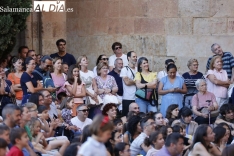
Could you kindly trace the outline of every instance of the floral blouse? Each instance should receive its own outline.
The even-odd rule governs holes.
[[[63,119],[65,122],[66,123],[70,126],[74,125],[71,123],[72,116],[72,112],[71,109],[63,108],[65,109],[62,109],[61,115]]]
[[[97,88],[100,89],[105,89],[103,88],[112,89],[113,87],[117,87],[117,84],[113,76],[107,75],[107,79],[105,80],[104,80],[99,76],[95,77],[95,80],[97,84]],[[105,95],[106,94],[100,94],[99,96],[103,99]]]

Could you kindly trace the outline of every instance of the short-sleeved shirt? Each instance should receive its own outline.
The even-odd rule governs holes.
[[[68,66],[75,64],[76,64],[76,60],[74,56],[71,54],[67,53],[63,56],[59,56],[58,53],[53,53],[55,54],[51,54],[50,57],[53,58],[61,58],[63,63],[64,63],[64,62],[68,64]]]
[[[63,92],[63,90],[64,90],[62,86],[63,86],[66,81],[66,75],[63,73],[59,75],[57,75],[53,73],[51,73],[51,76],[54,83],[55,87],[61,87],[57,92],[56,90],[56,95],[61,92]]]
[[[79,154],[85,156],[107,156],[107,150],[104,144],[100,142],[99,142],[91,137],[89,137],[85,143],[83,143],[78,151],[78,152],[77,156]]]
[[[185,84],[187,88],[188,92],[187,90],[187,94],[192,93],[196,93],[198,92],[196,87],[195,82],[199,79],[205,79],[202,73],[201,72],[197,72],[197,74],[195,75],[190,75],[189,72],[187,72],[183,74],[182,77],[184,78]]]
[[[148,137],[146,134],[142,132],[137,138],[135,138],[130,147],[131,152],[131,156],[137,156],[135,155],[141,154],[139,153],[143,150],[141,146],[143,143],[146,137]]]
[[[33,72],[31,77],[27,72],[24,72],[21,77],[20,82],[23,92],[23,95],[28,95],[29,93],[27,91],[28,87],[27,89],[26,83],[28,82],[32,82],[33,87],[36,88],[37,86],[38,77],[34,75],[34,74]]]
[[[83,130],[83,128],[87,125],[88,125],[92,124],[92,120],[88,118],[86,118],[84,122],[80,121],[77,116],[75,118],[74,116],[71,120],[71,123],[76,126],[82,130]]]
[[[124,81],[125,80],[122,80],[123,88],[123,99],[126,100],[135,100],[136,85],[127,86]],[[134,69],[136,70],[134,70],[128,66],[127,67],[123,67],[121,70],[120,75],[120,77],[124,78],[122,77],[127,77],[131,80],[134,80],[136,72],[137,72],[137,67]]]
[[[203,107],[207,107],[209,106],[209,103],[205,101],[210,100],[211,100],[211,103],[210,104],[214,104],[212,103],[216,102],[216,99],[214,94],[210,92],[206,91],[205,94],[198,93],[193,96],[192,101],[192,106],[197,106],[198,109]]]
[[[82,86],[84,85],[83,81],[80,85],[77,85],[76,94],[80,94],[82,90]],[[67,95],[71,96],[70,95],[70,94],[68,90],[67,91],[66,86],[71,86],[73,89],[73,85],[71,85],[67,80],[64,85],[64,87],[66,91]],[[83,98],[74,98],[74,102],[75,104],[79,104],[83,103]]]
[[[54,115],[58,116],[57,108],[54,102],[53,101],[50,105],[50,110],[48,112],[50,118],[53,118],[53,114]]]
[[[222,86],[217,85],[211,82],[207,77],[210,75],[215,75],[215,77],[219,80],[223,81],[227,81],[228,79],[227,73],[226,71],[222,69],[223,70],[218,71],[215,69],[213,70],[208,70],[206,78],[207,78],[207,90],[215,95],[216,97],[221,98],[227,98],[227,88]]]
[[[9,73],[8,76],[8,80],[10,80],[14,86],[15,85],[20,84],[20,78],[14,75],[16,74],[13,73]],[[19,91],[15,91],[16,97],[16,99],[21,100],[22,100],[23,95],[23,91],[21,90]]]
[[[232,74],[232,69],[234,66],[234,60],[233,55],[229,52],[224,52],[222,58],[223,64],[223,68],[227,73],[229,79],[230,79],[233,73]],[[208,66],[210,66],[210,62],[213,57],[216,56],[215,54],[214,56],[212,56],[208,59],[206,67],[207,71],[210,67]]]
[[[16,146],[13,146],[7,154],[7,156],[24,156],[22,151]]]
[[[93,79],[95,76],[93,72],[89,70],[87,71],[89,72],[85,73],[84,72],[80,70],[79,73],[80,73],[80,77],[83,83],[85,83],[85,87],[91,89],[92,89],[92,85]]]
[[[140,72],[137,72],[135,76],[135,80],[134,78],[135,82],[137,80],[141,80],[141,76],[142,74],[142,78],[143,77],[145,81],[149,82],[153,82],[151,81],[156,80],[157,76],[157,73],[155,72],[151,72],[147,75],[144,75],[142,72],[141,74],[140,76]]]
[[[165,145],[162,147],[163,148],[159,150],[155,156],[171,156],[171,155]],[[179,156],[180,156],[180,154],[176,155]]]
[[[116,93],[120,96],[124,95],[123,94],[123,88],[122,77],[120,77],[120,75],[114,71],[114,68],[112,71],[107,74],[110,75],[114,77],[116,81],[118,88],[118,92]]]
[[[157,75],[157,78],[159,82],[163,77],[164,77],[168,75],[166,71],[160,71]],[[176,75],[177,76],[181,76],[178,72],[177,70]]]
[[[117,58],[115,54],[109,57],[109,66],[110,66],[114,67],[114,63]],[[122,55],[122,56],[118,58],[121,58],[123,61],[123,66],[127,66],[128,64],[127,55],[123,54]]]

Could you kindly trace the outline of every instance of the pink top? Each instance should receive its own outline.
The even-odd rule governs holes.
[[[63,73],[60,75],[59,76],[54,74],[55,73],[51,73],[51,74],[55,87],[59,87],[62,86],[63,86],[66,81],[66,75],[63,75]],[[56,94],[60,93],[60,92],[64,91],[63,88],[64,87],[61,87],[57,92],[56,90]]]
[[[66,88],[66,86],[71,86],[73,89],[73,85],[71,85],[67,80],[64,85],[64,87],[68,96],[70,96],[70,93],[69,92]],[[82,86],[85,85],[82,81],[81,85],[77,85],[77,87],[76,94],[80,94],[82,89]],[[74,102],[75,104],[79,104],[83,103],[83,98],[74,98]]]
[[[212,106],[215,101],[216,103],[216,99],[214,94],[210,92],[207,91],[205,94],[199,93],[199,92],[193,96],[192,101],[192,106],[197,106],[198,110],[199,109],[203,107],[208,107],[209,103],[205,101],[210,100],[212,101],[210,103]]]
[[[209,74],[215,75],[215,77],[219,80],[223,81],[227,81],[228,79],[227,73],[226,71],[222,69],[223,70],[218,71],[214,69],[212,70],[208,70],[207,77],[206,75],[207,85],[207,90],[215,95],[216,97],[221,98],[227,98],[227,88],[222,86],[216,85],[213,83],[207,78]]]

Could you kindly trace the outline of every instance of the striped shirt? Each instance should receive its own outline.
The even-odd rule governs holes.
[[[230,79],[232,75],[232,69],[234,66],[234,60],[233,55],[229,52],[224,52],[222,57],[223,65],[223,69],[226,70],[229,80]],[[206,67],[207,70],[209,70],[209,67],[211,59],[215,56],[217,56],[215,55],[213,56],[212,56],[208,59]]]
[[[187,94],[192,93],[196,93],[198,92],[196,87],[195,82],[199,79],[205,79],[202,73],[201,72],[197,72],[197,74],[195,75],[191,75],[187,72],[182,75],[182,76],[184,79],[184,81],[188,91]]]

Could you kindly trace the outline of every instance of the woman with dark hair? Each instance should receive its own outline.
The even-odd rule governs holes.
[[[196,122],[192,121],[192,110],[187,107],[184,107],[180,109],[179,114],[179,119],[174,121],[172,124],[172,127],[177,124],[183,127],[185,127],[186,131],[186,135],[190,138],[193,136],[198,126],[198,124]]]
[[[166,125],[166,123],[163,116],[160,112],[156,112],[154,115],[155,123],[156,124],[155,129],[160,129],[161,127]]]
[[[219,124],[216,126],[220,126],[225,128],[226,129],[226,133],[228,138],[227,140],[227,144],[232,144],[233,142],[232,143],[233,139],[233,136],[231,132],[232,132],[231,128],[230,127],[227,123],[224,122]]]
[[[156,129],[156,131],[159,130],[162,134],[165,141],[167,137],[168,136],[173,132],[172,127],[168,126],[163,126],[159,129]]]
[[[44,104],[44,98],[42,94],[38,92],[36,93],[32,93],[28,100],[28,102],[31,102],[37,105],[38,108],[39,106]]]
[[[72,116],[76,116],[76,109],[79,105],[83,104],[83,97],[87,96],[86,95],[86,91],[84,85],[84,84],[81,80],[79,72],[79,68],[78,66],[74,64],[75,65],[71,65],[69,68],[67,76],[67,80],[64,85],[64,87],[68,96],[73,96],[74,98],[74,106],[72,108]]]
[[[114,148],[114,155],[117,156],[130,156],[131,152],[130,153],[130,148],[129,144],[125,143],[126,142],[123,142],[116,144]]]
[[[28,101],[28,99],[32,93],[35,93],[43,89],[43,86],[38,77],[35,75],[33,73],[34,70],[36,65],[35,60],[31,57],[27,57],[25,60],[26,71],[24,72],[23,73],[21,77],[20,82],[23,92],[22,106],[23,105]]]
[[[135,78],[134,79],[136,83],[137,89],[153,89],[152,91],[152,95],[149,100],[144,99],[139,96],[135,95],[137,96],[136,101],[140,108],[140,112],[142,112],[146,113],[152,111],[152,112],[156,112],[157,110],[156,105],[158,105],[154,102],[156,102],[156,94],[154,89],[156,88],[157,84],[157,76],[156,72],[151,72],[149,68],[148,59],[145,57],[140,57],[137,63],[138,69],[137,67],[138,72],[135,74]]]
[[[108,116],[109,120],[113,121],[116,117],[117,111],[116,112],[117,108],[116,104],[110,103],[109,103],[105,105],[102,110],[102,114],[105,116]]]
[[[178,106],[179,108],[178,104],[173,104],[171,105],[167,108],[165,120],[166,119],[168,123],[168,125],[171,125],[174,120],[178,119],[179,110]]]
[[[223,150],[226,146],[226,144],[228,140],[228,136],[227,132],[225,128],[221,126],[218,126],[214,128],[213,131],[215,133],[215,137],[214,142],[213,142],[215,146],[214,147],[218,149],[220,152],[220,156]]]
[[[107,56],[104,54],[100,54],[102,55],[99,55],[98,59],[97,57],[96,65],[93,69],[93,72],[95,76],[99,75],[97,73],[97,66],[100,62],[104,62],[108,64],[108,60],[109,60]],[[108,72],[109,74],[109,69]]]
[[[161,106],[160,110],[164,117],[166,116],[166,111],[168,107],[172,104],[178,104],[179,108],[183,107],[182,106],[183,96],[182,94],[186,94],[187,93],[187,89],[185,83],[184,84],[184,79],[178,76],[176,76],[177,68],[174,64],[169,64],[167,67],[167,71],[168,75],[162,78],[159,84],[158,90],[158,94],[163,96],[162,97]]]
[[[129,118],[127,125],[127,130],[124,134],[123,141],[126,143],[131,145],[131,144],[135,138],[137,138],[142,131],[142,129],[140,125],[140,123],[141,117],[137,116],[138,115],[133,115],[133,116]]]
[[[221,155],[221,154],[216,148],[215,149],[213,144],[212,146],[212,142],[213,142],[215,137],[213,131],[211,127],[207,125],[200,125],[197,129],[193,138],[193,142],[190,148],[191,150],[188,156],[198,156],[196,155],[204,156]]]
[[[12,83],[12,87],[15,92],[15,96],[17,105],[20,105],[22,103],[23,93],[22,89],[20,85],[20,79],[23,73],[23,68],[22,63],[23,65],[23,60],[19,58],[15,57],[14,56],[11,60],[12,64],[12,72],[8,74],[8,81],[9,79]]]
[[[154,131],[156,132],[152,132],[149,137],[146,137],[144,141],[144,145],[148,147],[150,147],[150,149],[148,151],[146,156],[155,156],[160,149],[164,146],[164,140],[162,132],[158,131]]]

